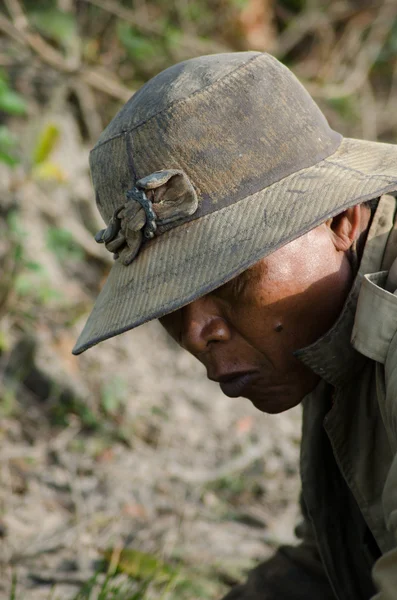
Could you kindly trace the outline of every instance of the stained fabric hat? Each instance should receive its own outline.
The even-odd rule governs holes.
[[[179,308],[223,284],[265,256],[348,207],[397,189],[397,146],[344,138],[330,128],[324,116],[304,88],[287,68],[269,54],[245,52],[206,56],[186,61],[164,71],[145,84],[127,103],[104,131],[89,157],[97,205],[107,227],[95,236],[115,257],[114,265],[73,351],[77,355],[98,343]]]

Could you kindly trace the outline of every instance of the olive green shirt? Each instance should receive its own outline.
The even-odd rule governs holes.
[[[303,401],[303,427],[301,451],[301,470],[303,503],[307,518],[304,530],[305,543],[315,545],[334,593],[339,600],[373,599],[380,600],[397,600],[397,296],[386,290],[388,272],[397,255],[397,238],[395,226],[396,199],[388,195],[381,198],[371,224],[357,276],[343,310],[335,325],[316,343],[296,353],[299,358],[321,377],[321,383]]]

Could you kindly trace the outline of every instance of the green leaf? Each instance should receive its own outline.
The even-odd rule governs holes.
[[[78,260],[83,258],[83,252],[81,248],[74,239],[73,235],[70,231],[63,228],[49,227],[47,231],[46,240],[47,248],[55,254],[59,260],[71,259]]]
[[[22,238],[27,235],[26,231],[23,229],[20,217],[17,210],[15,209],[8,213],[6,219],[7,225],[11,233],[12,233],[18,238]]]
[[[16,244],[14,250],[14,260],[16,264],[21,263],[24,259],[24,250],[22,245],[20,242]]]
[[[55,181],[59,183],[63,183],[68,179],[65,173],[59,165],[49,160],[45,161],[35,165],[32,169],[32,175],[34,179],[44,181]]]
[[[43,265],[37,262],[33,261],[29,261],[25,262],[25,268],[30,271],[37,273],[42,273],[44,272]]]
[[[338,113],[344,118],[352,120],[352,121],[357,120],[357,102],[354,96],[341,96],[339,97],[332,97],[327,99],[328,104]]]
[[[101,406],[105,413],[109,415],[116,415],[125,403],[127,398],[127,389],[125,381],[119,377],[113,377],[103,385],[101,389]]]
[[[14,116],[20,116],[26,114],[26,104],[23,98],[19,94],[8,88],[0,88],[0,110]]]
[[[143,60],[155,57],[158,49],[154,41],[147,37],[142,35],[126,23],[119,23],[117,29],[117,36],[131,58],[139,60]]]
[[[18,164],[19,163],[19,159],[14,156],[9,154],[10,153],[5,152],[0,149],[0,162],[1,162],[8,165],[12,167]]]
[[[33,161],[35,165],[40,164],[47,160],[49,156],[54,149],[57,142],[60,136],[60,131],[58,127],[55,123],[47,123],[40,133],[33,152]]]
[[[26,104],[22,96],[10,88],[7,75],[5,71],[0,70],[0,110],[9,114],[18,116],[26,114]]]
[[[19,158],[13,153],[17,145],[17,140],[11,132],[8,127],[4,126],[0,126],[0,161],[10,166],[14,166],[19,163]]]
[[[55,8],[50,8],[33,11],[29,14],[30,22],[37,28],[39,32],[65,47],[68,47],[75,38],[77,34],[76,22],[74,16],[70,13],[64,12]]]
[[[0,415],[2,418],[12,416],[16,411],[17,403],[15,393],[16,392],[12,389],[5,388],[0,399]]]
[[[37,282],[32,280],[32,278],[24,274],[21,274],[16,277],[14,285],[15,292],[18,296],[25,297],[32,293],[36,288]]]
[[[1,69],[0,72],[0,95],[9,89],[9,87],[7,75],[4,71],[4,70]]]
[[[112,548],[104,552],[105,559],[110,563],[113,561],[115,554],[117,559],[117,571],[126,574],[135,579],[142,580],[149,579],[159,583],[168,581],[177,576],[177,572],[171,567],[160,560],[156,556],[133,549],[122,549],[118,556]]]
[[[5,331],[0,330],[0,354],[5,351],[7,351],[10,347],[10,340]]]
[[[171,25],[167,27],[165,37],[165,41],[169,49],[176,49],[180,43],[181,42],[182,34],[181,30]]]

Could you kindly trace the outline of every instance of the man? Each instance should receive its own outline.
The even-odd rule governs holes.
[[[114,254],[115,264],[73,352],[77,354],[103,340],[129,330],[150,319],[159,318],[169,333],[206,366],[209,377],[218,382],[226,395],[247,397],[263,412],[278,413],[303,401],[304,413],[301,460],[303,524],[297,529],[303,543],[295,548],[281,548],[277,554],[250,574],[247,583],[230,591],[229,600],[279,600],[315,598],[362,599],[397,600],[397,297],[392,293],[397,287],[397,234],[394,224],[396,201],[389,193],[397,190],[397,147],[343,138],[330,127],[314,102],[288,69],[267,54],[249,52],[202,57],[181,63],[159,74],[136,93],[105,130],[91,154],[91,166],[97,204],[107,225],[95,238]]]

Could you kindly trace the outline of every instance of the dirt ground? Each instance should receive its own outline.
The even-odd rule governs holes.
[[[25,399],[22,418],[6,418],[1,425],[2,554],[4,563],[11,565],[18,578],[18,598],[48,599],[50,586],[56,583],[57,598],[72,598],[80,583],[88,579],[103,549],[123,545],[157,554],[168,560],[177,559],[227,581],[237,580],[245,569],[270,553],[274,546],[291,540],[298,492],[297,463],[300,422],[299,410],[273,417],[260,414],[244,400],[225,398],[216,386],[205,380],[202,370],[188,355],[171,345],[157,324],[151,324],[93,351],[79,360],[88,398],[97,387],[122,378],[126,386],[123,409],[125,443],[119,442],[104,433],[84,434],[80,418],[71,418],[67,428],[51,427],[41,413],[42,408],[34,398]],[[8,598],[7,578],[2,577],[2,597]],[[42,361],[51,361],[51,355],[43,352]]]
[[[98,568],[104,550],[126,547],[161,557],[164,561],[188,568],[203,585],[202,598],[217,599],[253,565],[270,554],[277,545],[291,541],[297,515],[300,409],[276,416],[262,415],[246,400],[225,398],[217,385],[207,381],[202,366],[173,343],[157,323],[150,323],[98,346],[76,359],[70,352],[109,267],[107,252],[93,243],[92,235],[102,224],[94,210],[87,165],[87,149],[81,147],[71,118],[57,114],[55,118],[62,126],[61,142],[53,159],[64,168],[64,183],[37,179],[23,167],[13,171],[1,171],[2,207],[17,208],[18,225],[4,227],[0,245],[3,266],[17,243],[22,266],[13,282],[6,309],[0,317],[0,389],[2,401],[0,429],[0,531],[1,557],[0,598],[20,600],[70,600]],[[17,581],[15,595],[11,589],[13,579]],[[65,229],[73,234],[65,241]]]

